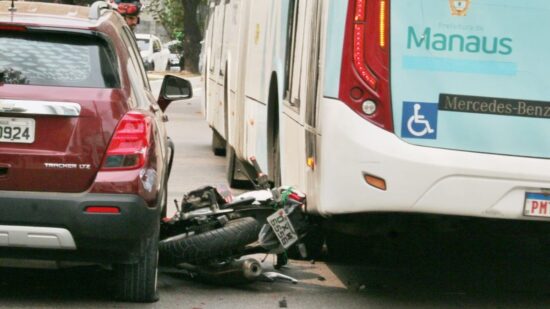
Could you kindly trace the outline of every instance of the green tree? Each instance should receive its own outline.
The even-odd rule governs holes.
[[[204,28],[204,14],[200,14],[202,8],[207,5],[208,0],[153,0],[147,9],[166,29],[173,39],[182,42],[182,49],[185,61],[185,70],[198,74],[198,64],[201,48],[200,42],[202,41]]]
[[[206,0],[181,0],[184,10],[183,23],[184,21],[183,34],[183,49],[186,60],[185,67],[188,70],[192,72],[198,72],[198,65],[201,48],[201,42],[203,38],[203,34],[201,30],[200,23],[198,19],[198,10],[201,3],[206,5]]]

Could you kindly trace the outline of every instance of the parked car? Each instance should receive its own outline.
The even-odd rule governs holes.
[[[112,266],[115,275],[114,290],[119,299],[130,301],[153,301],[157,299],[157,265],[160,218],[166,210],[167,186],[173,148],[166,134],[164,111],[171,101],[191,97],[191,87],[188,81],[172,76],[165,76],[158,101],[154,99],[133,33],[121,17],[104,2],[96,2],[90,8],[37,2],[15,2],[15,12],[9,12],[12,2],[0,1],[0,236],[0,257],[93,263]]]
[[[184,70],[185,60],[184,54],[183,53],[183,49],[182,42],[178,40],[173,40],[164,44],[165,47],[169,49],[170,53],[169,62],[171,72],[173,70]]]
[[[170,52],[167,48],[162,45],[160,39],[154,35],[148,34],[136,34],[136,39],[139,47],[140,53],[147,71],[163,71],[169,68],[168,64]]]
[[[174,53],[171,53],[169,56],[169,66],[172,67],[178,67],[179,70],[180,62],[180,56]]]

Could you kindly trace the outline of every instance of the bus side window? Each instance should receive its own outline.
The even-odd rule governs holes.
[[[318,1],[314,1],[312,6],[313,16],[310,28],[311,33],[309,50],[311,50],[308,66],[307,94],[306,95],[307,100],[306,105],[306,124],[313,128],[317,127],[317,107],[319,86],[319,59],[321,47],[321,33],[322,11],[322,3]]]
[[[299,0],[290,0],[289,3],[288,19],[286,41],[285,69],[284,96],[284,101],[290,101],[290,93],[291,73],[295,50],[296,25],[297,21],[297,7]]]

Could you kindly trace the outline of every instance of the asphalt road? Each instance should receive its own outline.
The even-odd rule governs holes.
[[[283,282],[260,282],[237,286],[216,285],[198,281],[183,274],[166,271],[161,272],[159,280],[160,300],[153,304],[130,304],[113,302],[109,297],[110,273],[97,267],[88,267],[64,269],[26,269],[5,267],[14,265],[14,261],[1,260],[0,277],[0,307],[13,308],[177,308],[203,309],[212,308],[523,308],[550,308],[549,262],[543,246],[535,239],[513,225],[512,236],[499,236],[492,225],[481,224],[462,228],[447,226],[437,230],[418,228],[405,235],[394,235],[390,238],[371,239],[368,245],[356,243],[345,262],[293,261],[281,271],[300,280],[298,284]],[[206,184],[225,183],[225,159],[213,155],[210,149],[211,132],[203,118],[200,95],[192,100],[175,102],[168,109],[168,131],[176,146],[176,157],[169,184],[170,200],[180,199],[184,192]],[[196,95],[202,92],[199,78],[192,78]],[[272,257],[267,257],[263,264],[265,270],[272,270]],[[158,92],[160,79],[152,83]],[[510,231],[509,227],[500,225],[500,229]],[[265,256],[253,256],[261,260]],[[48,265],[40,262],[41,267]]]

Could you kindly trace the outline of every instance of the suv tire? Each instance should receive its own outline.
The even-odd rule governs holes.
[[[160,221],[156,227],[153,235],[145,240],[143,244],[146,248],[142,255],[139,259],[137,263],[129,264],[119,264],[114,266],[116,280],[115,282],[116,286],[115,290],[117,299],[122,301],[135,302],[154,302],[158,300],[158,292],[157,288],[158,276],[158,244]]]

